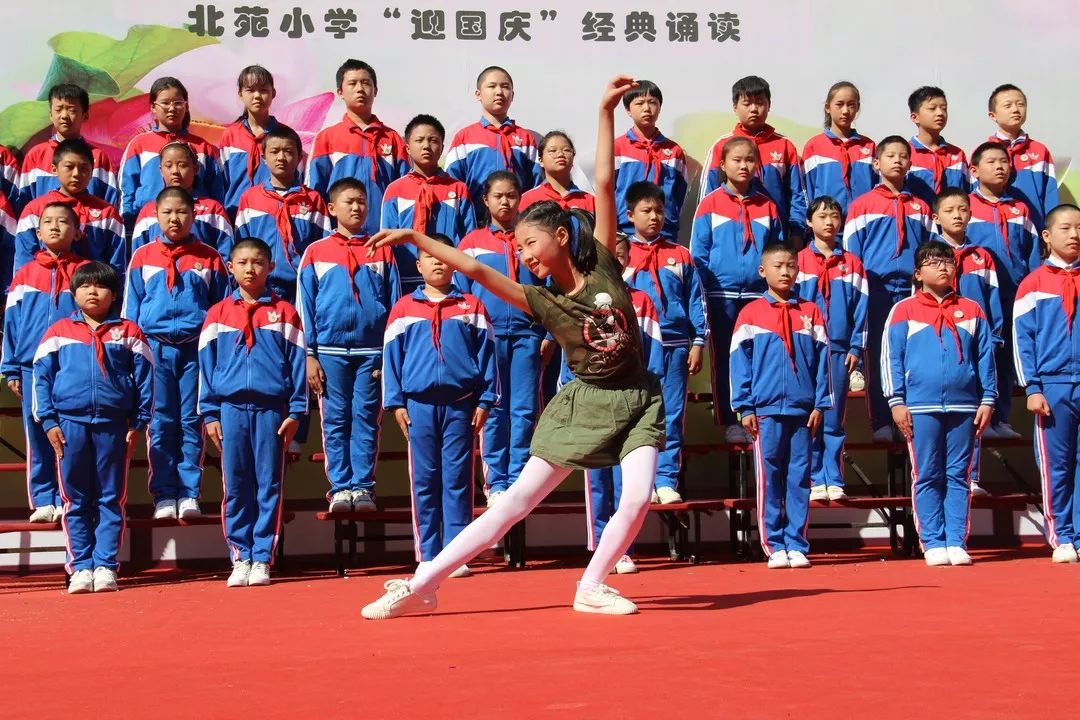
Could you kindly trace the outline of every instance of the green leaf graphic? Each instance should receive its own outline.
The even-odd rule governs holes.
[[[50,88],[60,83],[71,83],[84,88],[92,95],[96,94],[100,96],[112,96],[118,93],[119,89],[115,81],[106,72],[86,65],[70,58],[59,55],[54,55],[38,96],[38,100],[47,100]]]
[[[49,113],[47,103],[39,101],[24,101],[12,105],[0,112],[0,144],[15,147],[20,147],[36,133],[49,124]]]

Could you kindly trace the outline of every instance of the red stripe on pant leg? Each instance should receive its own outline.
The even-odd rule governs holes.
[[[757,507],[757,519],[760,543],[767,558],[771,556],[773,552],[767,538],[767,530],[764,516],[766,499],[765,494],[765,473],[761,435],[761,419],[758,418],[758,432],[753,444],[755,455],[755,462],[757,469],[756,485]]]
[[[1048,542],[1053,550],[1059,546],[1052,504],[1051,471],[1046,442],[1046,436],[1042,415],[1036,415],[1036,427],[1035,434],[1036,450],[1040,456],[1038,464],[1041,478],[1044,511],[1043,512]]]
[[[916,455],[912,436],[907,442],[912,469],[911,475],[912,479],[911,491],[912,513],[916,534],[919,540],[920,548],[924,553],[926,548],[922,544],[919,517],[916,508],[916,488],[918,475]]]

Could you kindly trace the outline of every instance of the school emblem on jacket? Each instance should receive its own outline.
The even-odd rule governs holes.
[[[516,136],[512,136],[514,144],[518,146],[522,146],[522,139],[520,136],[514,135]]]
[[[1029,155],[1027,154],[1020,154],[1020,159],[1025,162],[1029,160]]]
[[[803,330],[807,332],[811,332],[813,327],[813,320],[811,316],[805,315],[801,315],[800,318],[803,326]]]
[[[274,323],[278,322],[280,318],[280,312],[270,311],[267,314],[267,318],[269,322]]]
[[[980,265],[985,263],[985,261],[981,255],[975,254],[977,255],[973,255],[973,258],[975,263]]]
[[[664,154],[669,157],[673,155],[673,151],[669,148],[664,148],[663,151]]]
[[[380,151],[383,156],[388,156],[392,155],[393,147],[391,143],[382,143],[380,146]]]
[[[783,157],[782,153],[778,151],[772,151],[771,154],[772,161],[775,163],[779,163]]]
[[[868,156],[872,153],[869,147],[864,147],[860,148],[861,153]]]
[[[618,309],[612,307],[613,299],[608,293],[598,293],[594,299],[595,310],[584,318],[582,331],[584,340],[587,346],[602,353],[613,353],[625,345],[629,337],[629,327],[626,316]]]
[[[111,329],[110,334],[113,341],[120,341],[123,335],[122,328],[116,327]]]
[[[848,270],[846,263],[841,262],[837,266],[838,269],[841,274],[847,274]]]
[[[1014,206],[1010,208],[1012,214],[1015,215],[1019,215],[1020,211],[1018,207]]]
[[[455,199],[457,196],[456,192],[452,191],[451,191],[447,194],[448,199]]]
[[[914,201],[910,203],[910,205],[913,210],[919,210],[921,209],[921,205],[917,202]]]
[[[201,262],[195,262],[193,267],[196,271],[200,271],[204,268]]]
[[[676,259],[673,257],[669,257],[667,261],[667,264],[671,266],[675,266],[677,263]]]
[[[99,219],[102,215],[102,211],[98,209],[90,209],[89,212],[90,216],[95,219]]]
[[[964,312],[961,310],[957,310],[953,313],[955,318],[960,319],[964,317]]]

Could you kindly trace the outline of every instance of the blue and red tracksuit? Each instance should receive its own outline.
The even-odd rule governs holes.
[[[17,212],[20,208],[19,178],[20,174],[19,163],[13,153],[5,146],[0,146],[0,194],[4,195],[11,207]]]
[[[382,366],[383,338],[390,309],[398,299],[400,285],[392,251],[382,247],[369,256],[365,236],[350,238],[337,232],[307,247],[300,265],[298,287],[298,306],[307,341],[307,354],[318,360],[325,375],[324,394],[319,398],[326,474],[331,487],[326,499],[341,490],[373,490],[375,481],[381,412],[379,377]]]
[[[1008,189],[1010,195],[1026,205],[1036,229],[1040,231],[1044,228],[1046,215],[1059,204],[1059,192],[1056,178],[1054,161],[1050,151],[1043,143],[1031,139],[1026,133],[1021,133],[1014,141],[997,134],[990,136],[989,140],[1003,143],[1007,148],[1013,170]]]
[[[876,146],[874,141],[853,131],[850,138],[842,138],[826,128],[823,133],[814,136],[805,144],[802,155],[802,165],[805,181],[805,194],[808,205],[815,199],[822,196],[830,196],[841,205],[841,218],[845,216],[854,199],[873,189],[878,182],[877,174],[873,167]]]
[[[966,547],[970,508],[970,473],[975,457],[975,414],[980,405],[992,406],[997,395],[992,330],[976,302],[951,293],[941,300],[921,290],[900,302],[891,310],[882,342],[882,384],[890,407],[906,406],[912,417],[912,437],[908,442],[912,468],[912,500],[916,527],[923,551],[946,547]]]
[[[193,238],[211,247],[216,248],[224,261],[229,260],[234,239],[234,231],[232,223],[224,207],[218,202],[210,198],[195,198],[194,211],[194,221],[190,231]],[[162,236],[156,213],[156,202],[151,202],[142,208],[135,223],[130,248],[132,253],[140,247],[156,240]]]
[[[1050,416],[1035,415],[1035,457],[1041,478],[1046,537],[1052,548],[1070,544],[1080,546],[1080,465],[1077,458],[1080,451],[1080,318],[1077,313],[1075,300],[1080,282],[1080,264],[1069,265],[1052,255],[1045,263],[1025,278],[1018,288],[1013,316],[1014,358],[1018,384],[1025,388],[1026,395],[1042,394],[1050,408]]]
[[[860,259],[866,272],[869,293],[865,366],[867,407],[873,431],[891,426],[891,416],[880,387],[881,370],[877,364],[881,356],[880,345],[889,311],[897,302],[911,295],[916,248],[931,237],[931,207],[907,192],[896,194],[882,183],[855,200],[848,212],[844,229],[843,248]]]
[[[495,343],[489,320],[481,301],[450,286],[445,297],[435,302],[425,295],[422,286],[396,302],[387,321],[383,353],[383,404],[388,411],[404,407],[410,419],[407,439],[416,561],[430,561],[471,522],[473,506],[474,433],[471,422],[477,407],[489,410],[499,402],[500,381],[495,358]]]
[[[0,192],[0,288],[6,293],[14,272],[15,237],[17,232],[17,216],[6,195]]]
[[[46,330],[55,322],[70,315],[78,308],[70,291],[70,279],[73,271],[88,261],[69,253],[54,256],[46,251],[38,251],[33,261],[23,266],[13,279],[9,288],[4,316],[3,350],[0,371],[7,380],[16,380],[21,383],[23,420],[26,446],[26,484],[31,509],[61,505],[56,473],[55,454],[41,426],[34,421],[31,402],[33,382],[32,376],[34,355]]]
[[[49,326],[33,359],[32,410],[44,433],[58,427],[64,436],[64,453],[56,464],[64,512],[62,523],[66,540],[68,573],[103,567],[115,570],[124,532],[129,460],[127,432],[145,430],[154,412],[154,362],[145,337],[134,322],[111,318],[93,329],[79,311]]]
[[[869,295],[865,271],[858,257],[837,247],[827,256],[812,242],[796,256],[799,270],[794,291],[799,298],[816,303],[824,317],[829,341],[829,368],[833,391],[833,406],[824,412],[821,428],[812,439],[811,462],[811,480],[813,486],[844,486],[843,467],[843,453],[846,436],[845,424],[849,377],[846,362],[848,354],[861,359],[865,348]]]
[[[734,137],[744,137],[754,142],[758,150],[759,160],[757,176],[754,181],[754,187],[768,196],[776,206],[788,234],[805,232],[807,201],[800,162],[796,148],[791,141],[767,124],[755,134],[745,129],[741,124],[737,123],[732,132],[723,136],[716,141],[710,150],[703,168],[699,204],[709,194],[720,188],[720,168],[722,164],[722,153],[727,141]]]
[[[274,267],[268,279],[268,287],[276,294],[290,302],[295,301],[299,263],[307,247],[331,233],[331,223],[327,207],[321,196],[313,189],[300,185],[280,192],[268,181],[244,192],[240,199],[236,220],[235,237],[254,237],[262,239],[270,246]]]
[[[687,387],[689,380],[687,361],[691,345],[704,348],[709,336],[708,314],[702,285],[689,251],[684,247],[661,237],[650,242],[632,236],[629,248],[629,261],[623,276],[628,286],[646,292],[659,314],[663,344],[663,372],[659,373],[664,401],[667,442],[664,450],[659,453],[655,487],[676,488],[681,471]]]
[[[753,191],[746,197],[740,197],[725,185],[703,198],[696,211],[689,247],[707,299],[711,332],[712,388],[715,421],[730,426],[738,421],[730,409],[730,396],[727,382],[729,347],[737,316],[742,308],[766,291],[765,281],[758,275],[762,249],[770,243],[784,239],[784,225],[775,205],[764,193]]]
[[[308,164],[307,175],[309,186],[326,200],[330,185],[342,178],[355,178],[365,185],[368,211],[363,231],[371,236],[381,228],[378,210],[382,205],[385,191],[391,182],[408,174],[410,170],[403,137],[374,117],[366,127],[362,128],[346,114],[338,124],[325,128],[316,135]]]
[[[55,133],[51,138],[28,149],[24,155],[18,179],[19,207],[23,207],[38,197],[54,190],[59,190],[60,184],[53,171],[53,152],[64,138]],[[92,175],[86,191],[118,208],[120,201],[119,183],[109,158],[103,150],[92,145],[93,158]]]
[[[619,223],[619,230],[629,235],[636,231],[628,216],[629,208],[625,199],[627,189],[635,182],[648,181],[660,186],[665,195],[665,213],[662,234],[671,239],[678,239],[681,216],[688,188],[688,177],[685,154],[681,145],[658,132],[651,140],[641,138],[632,128],[624,135],[617,137],[614,142],[616,215]]]
[[[783,302],[769,292],[745,306],[739,314],[730,346],[731,408],[744,418],[750,415],[758,417],[758,435],[754,440],[758,525],[761,544],[766,556],[779,551],[809,551],[806,531],[809,515],[811,439],[807,423],[813,410],[825,411],[833,405],[829,368],[829,340],[821,311],[814,303],[793,297]]]
[[[72,250],[82,257],[107,263],[115,269],[123,279],[126,270],[127,256],[123,223],[116,209],[105,201],[88,193],[82,193],[74,198],[58,190],[49,192],[36,198],[23,209],[17,228],[12,272],[16,271],[31,260],[38,251],[45,248],[36,236],[41,214],[47,204],[62,203],[73,208],[84,236],[73,244]]]
[[[564,209],[578,208],[595,216],[595,197],[572,183],[571,184],[566,195],[562,195],[548,182],[546,181],[536,187],[523,193],[519,206],[519,212],[523,212],[528,207],[539,202],[552,201],[557,203]]]
[[[308,410],[305,340],[298,313],[292,305],[268,291],[254,303],[247,302],[238,290],[207,311],[198,341],[198,412],[205,423],[220,422],[222,436],[221,461],[223,484],[223,529],[231,560],[272,563],[283,524],[283,483],[286,447],[279,430],[286,419],[299,420]]]
[[[193,194],[212,198],[221,202],[224,198],[224,187],[219,155],[217,147],[200,137],[189,132],[173,133],[155,126],[151,130],[135,136],[129,143],[122,157],[120,165],[121,213],[127,226],[131,227],[143,206],[154,200],[164,187],[160,169],[160,152],[168,143],[179,142],[189,145],[195,154],[198,165]]]
[[[453,283],[461,290],[478,298],[489,314],[495,337],[498,374],[503,380],[500,390],[500,403],[494,407],[485,427],[481,442],[485,480],[489,492],[503,492],[517,479],[529,456],[529,447],[538,411],[540,372],[540,346],[546,331],[531,316],[501,299],[484,286],[456,272]],[[505,232],[493,224],[467,234],[459,245],[459,250],[517,282],[528,285],[543,285],[541,281],[519,262],[513,231]]]
[[[156,502],[199,497],[204,452],[203,433],[197,409],[198,355],[199,333],[208,310],[226,295],[230,279],[216,249],[190,238],[179,244],[172,244],[161,238],[134,251],[130,265],[121,316],[138,324],[147,335],[155,363],[155,385],[156,405],[148,436],[149,488]]]
[[[964,151],[940,138],[938,147],[933,149],[926,146],[916,136],[909,140],[911,148],[911,165],[906,177],[905,190],[931,207],[937,194],[946,188],[955,187],[967,192],[970,188],[970,167]]]
[[[280,124],[276,118],[271,116],[264,131],[257,136],[252,133],[246,113],[241,119],[225,127],[218,143],[222,169],[222,178],[224,189],[223,205],[231,219],[237,215],[241,195],[250,188],[265,184],[273,178],[262,157],[262,146],[267,132],[276,129]],[[302,170],[298,167],[293,184],[298,185],[302,184]]]
[[[414,170],[391,183],[386,189],[381,210],[381,229],[411,228],[428,235],[438,233],[445,235],[457,244],[470,232],[476,228],[476,219],[466,185],[440,170],[437,174],[427,178]],[[398,245],[393,248],[401,283],[401,295],[406,295],[423,283],[417,267],[417,253],[413,245]]]
[[[544,181],[544,173],[539,163],[538,146],[534,133],[517,125],[511,118],[504,119],[499,125],[483,117],[479,121],[459,130],[454,136],[446,151],[445,169],[453,177],[464,182],[469,189],[470,198],[475,208],[483,207],[483,190],[486,179],[492,172],[507,170],[517,176],[523,193]]]

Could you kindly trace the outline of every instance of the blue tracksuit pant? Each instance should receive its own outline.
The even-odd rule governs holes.
[[[1015,384],[1015,368],[1012,354],[1013,342],[1012,328],[1013,320],[1013,304],[1010,299],[1006,304],[1004,296],[1002,299],[1003,321],[1001,332],[1004,341],[1002,345],[995,349],[995,361],[997,370],[998,388],[998,394],[992,418],[992,423],[1008,422],[1012,404],[1012,391]]]
[[[663,487],[676,488],[681,470],[687,390],[689,375],[687,367],[689,347],[670,347],[664,346],[663,351],[664,372],[661,381],[665,412],[666,442],[665,449],[659,453],[655,487]]]
[[[154,412],[149,429],[149,489],[155,501],[200,497],[200,490],[204,452],[204,445],[202,421],[197,412],[198,386],[198,343],[194,341],[177,345],[150,338],[149,343],[154,356],[155,398]]]
[[[586,471],[587,537],[587,550],[594,551],[599,543],[605,527],[617,509],[620,501],[622,488],[621,467],[615,467],[590,470]],[[624,550],[624,554],[633,555],[634,547],[632,542],[629,547]]]
[[[128,462],[125,438],[128,428],[125,422],[116,421],[91,424],[70,420],[61,415],[59,425],[66,442],[63,455],[59,463],[59,483],[65,511],[62,522],[66,538],[68,560],[66,566],[68,573],[102,567],[116,570],[118,566],[117,558],[124,533]]]
[[[476,405],[475,397],[470,396],[442,404],[434,404],[406,398],[406,409],[411,420],[408,439],[409,468],[411,482],[415,548],[417,561],[430,561],[472,521],[474,464],[473,457],[474,434],[470,425]]]
[[[809,549],[806,532],[809,514],[810,462],[811,455],[809,430],[806,426],[809,416],[794,416],[758,417],[759,433],[754,443],[756,473],[758,526],[762,547],[767,557],[778,551],[799,551],[806,553]]]
[[[496,336],[496,359],[502,391],[499,404],[493,407],[484,429],[481,445],[486,483],[490,492],[505,491],[520,474],[529,456],[529,448],[538,412],[539,394],[540,336]]]
[[[234,405],[223,401],[221,408],[223,500],[222,505],[224,532],[232,561],[272,562],[282,527],[283,487],[285,448],[277,431],[287,414],[283,407],[271,408],[253,405]]]
[[[884,427],[892,427],[891,411],[883,394],[881,378],[881,345],[888,314],[896,303],[912,294],[910,289],[894,292],[883,289],[876,289],[871,285],[868,304],[867,335],[864,361],[866,385],[866,401],[872,429],[875,432]]]
[[[326,473],[331,486],[327,498],[339,490],[374,489],[381,417],[381,383],[378,375],[382,366],[382,355],[348,356],[323,354],[318,357],[326,378],[325,394],[319,399]]]
[[[55,454],[41,425],[34,420],[32,409],[32,398],[33,380],[32,367],[23,367],[20,372],[22,395],[22,416],[25,435],[27,490],[31,509],[52,505],[57,506],[62,504],[57,479]]]
[[[945,547],[966,547],[969,526],[970,506],[970,490],[969,475],[974,455],[974,413],[912,413],[913,439],[908,443],[912,466],[912,500],[916,528],[923,551]]]
[[[816,487],[822,485],[844,487],[843,468],[843,451],[846,438],[845,421],[849,379],[845,363],[848,352],[842,351],[830,350],[830,374],[833,391],[833,408],[824,411],[822,425],[812,440],[811,471],[812,485]]]
[[[730,383],[729,364],[730,346],[738,314],[752,299],[739,300],[716,297],[708,297],[707,302],[711,332],[710,352],[711,356],[714,419],[719,425],[736,425],[738,421],[730,405]],[[665,375],[669,371],[665,352]],[[665,405],[668,400],[665,392]]]
[[[1046,384],[1042,388],[1052,414],[1048,417],[1036,416],[1034,449],[1042,486],[1045,532],[1051,548],[1069,544],[1080,544],[1080,484],[1077,480],[1080,448],[1080,384]]]

